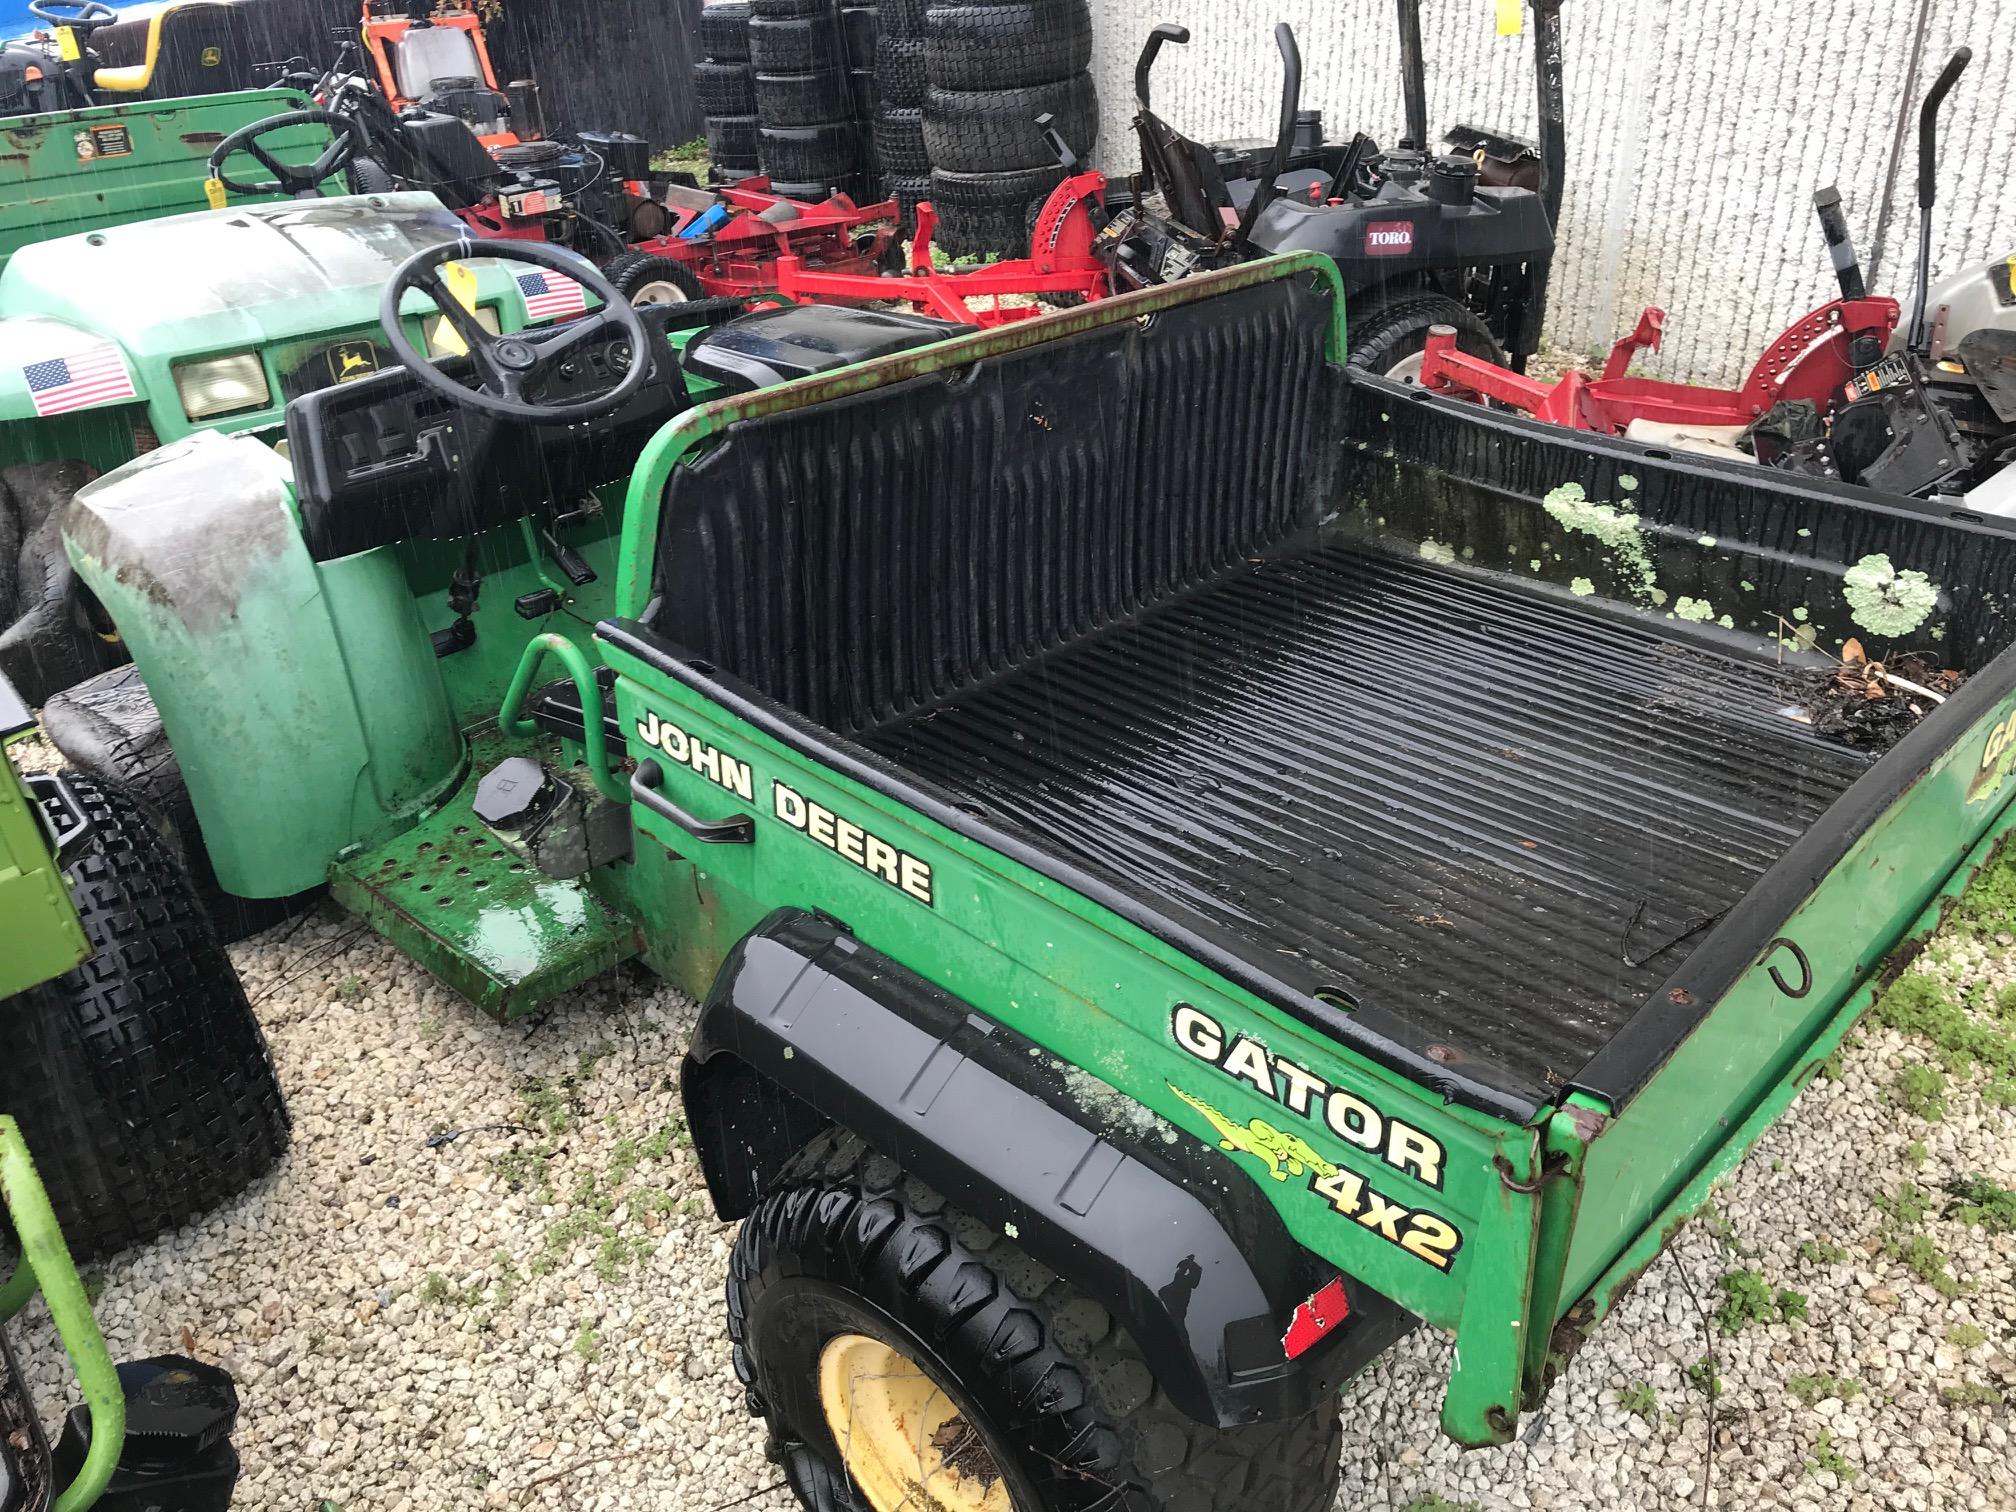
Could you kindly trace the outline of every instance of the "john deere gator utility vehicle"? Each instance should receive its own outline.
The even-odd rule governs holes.
[[[287,1146],[288,1117],[265,1043],[235,972],[204,916],[202,900],[153,811],[130,789],[78,771],[21,776],[0,753],[0,1005],[10,1042],[0,1069],[0,1105],[45,1171],[61,1225],[77,1253],[90,1260],[153,1236],[227,1200],[266,1172]],[[0,678],[0,745],[34,729],[28,709]]]
[[[256,1021],[179,865],[130,795],[80,773],[20,775],[0,751],[0,997],[10,1052],[0,1068],[0,1197],[4,1197],[7,1281],[0,1288],[0,1324],[13,1319],[39,1290],[86,1401],[69,1415],[53,1454],[22,1377],[14,1340],[0,1328],[0,1508],[8,1512],[214,1512],[228,1504],[239,1465],[229,1439],[238,1403],[227,1372],[178,1356],[113,1366],[72,1257],[94,1258],[151,1236],[234,1194],[268,1169],[286,1145],[286,1113]],[[33,727],[17,695],[0,679],[0,746]]]
[[[681,1075],[687,1116],[718,1214],[740,1220],[726,1309],[738,1373],[807,1507],[1327,1509],[1338,1477],[1339,1385],[1422,1322],[1457,1337],[1442,1423],[1464,1445],[1502,1443],[1669,1235],[1834,1049],[1896,948],[1912,949],[2009,824],[2016,629],[1994,588],[2016,570],[2016,531],[1934,508],[1560,430],[1350,371],[1338,269],[1316,254],[1260,260],[985,333],[874,312],[792,307],[700,327],[699,306],[609,307],[572,329],[499,340],[448,310],[477,351],[474,367],[422,353],[406,301],[442,277],[436,248],[401,269],[384,301],[385,337],[404,367],[289,402],[289,461],[258,435],[190,435],[86,487],[64,517],[68,551],[131,649],[152,704],[129,746],[173,749],[221,884],[250,898],[319,886],[495,1016],[525,1015],[614,962],[637,959],[705,1001]],[[1895,747],[1844,740],[1827,714],[1852,639],[1870,662],[1915,652],[1945,693],[1892,706]]]
[[[11,1270],[0,1292],[0,1419],[7,1431],[0,1452],[0,1510],[17,1512],[220,1512],[229,1505],[240,1464],[230,1439],[239,1403],[228,1371],[186,1357],[163,1356],[114,1366],[47,1193],[15,1119],[0,1113],[0,1176]],[[4,1328],[39,1291],[84,1400],[68,1413],[53,1451],[21,1369],[22,1350]]]

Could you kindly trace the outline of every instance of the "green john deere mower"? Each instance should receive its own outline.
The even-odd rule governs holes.
[[[21,775],[0,752],[0,1005],[9,1051],[0,1067],[0,1194],[4,1196],[9,1277],[0,1289],[0,1324],[13,1320],[39,1291],[86,1400],[68,1416],[53,1451],[22,1379],[15,1341],[0,1326],[0,1508],[7,1512],[216,1512],[228,1504],[239,1466],[230,1439],[238,1402],[229,1374],[212,1365],[171,1355],[113,1366],[72,1257],[96,1258],[152,1237],[233,1196],[271,1167],[287,1145],[287,1115],[257,1021],[182,869],[147,816],[126,792],[80,773]],[[0,679],[0,746],[32,729],[27,709]]]
[[[604,309],[551,331],[495,334],[446,292],[456,248],[427,247],[396,271],[382,303],[384,371],[288,400],[284,436],[197,431],[84,486],[62,518],[63,545],[145,681],[86,684],[62,701],[102,721],[94,744],[47,720],[70,762],[105,779],[172,754],[219,888],[258,901],[320,888],[495,1017],[522,1017],[618,962],[638,960],[703,1000],[681,1086],[716,1212],[740,1220],[726,1305],[736,1367],[794,1491],[812,1509],[1328,1509],[1338,1476],[1339,1386],[1415,1325],[1457,1338],[1441,1422],[1464,1445],[1503,1443],[1679,1225],[1794,1096],[2009,828],[2016,727],[2016,625],[1993,587],[2016,573],[2016,529],[1929,505],[1561,430],[1350,370],[1338,270],[1319,254],[1281,255],[984,333],[863,309],[629,308],[584,270]],[[1873,659],[1929,661],[1944,697],[1898,704],[1881,740],[1850,738],[1828,714],[1848,640]],[[452,322],[471,355],[426,350],[420,310]],[[554,267],[550,249],[488,246],[502,261]]]

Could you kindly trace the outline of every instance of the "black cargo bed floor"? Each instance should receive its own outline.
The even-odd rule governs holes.
[[[940,707],[865,735],[867,746],[1032,833],[1043,847],[1152,904],[1183,904],[1223,948],[1298,992],[1338,990],[1396,1017],[1418,1036],[1414,1049],[1443,1045],[1541,1102],[1578,1071],[1710,927],[1872,759],[1826,742],[1781,712],[1791,700],[1781,668],[1722,656],[1645,624],[1424,563],[1320,547],[1245,571]]]

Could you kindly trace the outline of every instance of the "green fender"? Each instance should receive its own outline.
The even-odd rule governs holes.
[[[463,753],[439,670],[395,556],[380,550],[318,566],[303,545],[290,499],[288,464],[260,440],[200,432],[120,468],[79,492],[65,518],[65,550],[117,626],[158,706],[219,880],[227,890],[244,897],[278,897],[319,885],[339,852],[396,834],[461,774]]]

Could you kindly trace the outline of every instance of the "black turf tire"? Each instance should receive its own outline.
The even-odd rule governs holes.
[[[869,186],[864,176],[857,172],[826,179],[801,181],[771,180],[771,193],[796,201],[815,204],[821,203],[834,194],[844,194],[858,206],[868,202]]]
[[[18,599],[17,578],[23,540],[23,526],[12,488],[8,483],[4,472],[0,472],[0,628],[10,625],[16,616]]]
[[[1492,333],[1479,317],[1453,298],[1437,293],[1414,291],[1391,292],[1383,295],[1376,292],[1362,296],[1347,308],[1347,364],[1350,368],[1382,376],[1425,351],[1429,328],[1440,323],[1456,328],[1458,350],[1502,366],[1508,360]]]
[[[846,64],[850,69],[873,68],[876,39],[879,33],[879,17],[877,7],[871,4],[842,6],[839,15],[843,49]]]
[[[928,173],[906,173],[894,170],[885,163],[883,173],[883,192],[897,203],[899,232],[903,238],[910,238],[916,231],[916,205],[931,198],[931,179]]]
[[[755,113],[763,127],[806,126],[850,119],[852,102],[848,78],[843,70],[832,68],[818,71],[755,75]]]
[[[791,1488],[812,1512],[840,1512],[858,1505],[818,1400],[817,1365],[824,1343],[841,1332],[865,1333],[896,1345],[936,1380],[990,1443],[1018,1512],[1192,1512],[1328,1512],[1339,1481],[1341,1430],[1337,1398],[1302,1419],[1224,1429],[1199,1424],[1170,1403],[1136,1345],[1106,1311],[1007,1239],[965,1214],[852,1136],[829,1132],[796,1155],[742,1227],[731,1257],[727,1309],[735,1369],[764,1415]]]
[[[874,69],[851,68],[847,71],[851,119],[864,130],[864,137],[872,134],[871,128],[880,104],[879,87]]]
[[[874,140],[883,174],[918,175],[929,174],[930,164],[924,145],[921,109],[883,106],[876,117]]]
[[[701,57],[720,63],[746,64],[749,60],[748,26],[752,14],[749,0],[715,0],[702,6],[698,24],[699,53]]]
[[[939,219],[938,244],[954,256],[996,255],[1005,257],[1026,255],[1028,247],[1027,208],[1031,200],[1047,196],[1065,176],[1061,165],[1048,168],[984,174],[962,174],[933,170],[931,199]]]
[[[246,899],[227,892],[218,881],[183,776],[138,669],[129,664],[99,674],[52,697],[42,710],[42,731],[70,765],[139,804],[190,877],[197,899],[222,942],[236,943],[300,913],[322,895],[320,887],[278,899]]]
[[[1090,75],[1083,71],[1059,82],[1012,89],[961,91],[930,87],[924,103],[925,140],[934,168],[960,173],[987,173],[1054,165],[1055,158],[1035,122],[1041,114],[1053,114],[1055,127],[1080,158],[1089,160],[1098,139],[1098,101]]]
[[[948,89],[974,91],[1036,85],[1064,79],[1090,66],[1093,24],[1085,0],[1030,0],[1026,3],[931,6],[926,23],[926,67],[931,84]]]
[[[757,157],[757,118],[750,114],[734,116],[710,116],[705,119],[705,132],[710,159],[717,163],[728,162],[746,162],[754,164]]]
[[[890,34],[885,30],[876,42],[875,69],[881,99],[884,104],[905,108],[920,108],[930,87],[925,61],[925,45],[922,39]]]
[[[824,15],[834,8],[835,0],[751,0],[752,16],[767,19],[798,18]]]
[[[693,86],[695,99],[704,116],[732,116],[758,113],[752,72],[747,64],[701,61],[693,65]]]
[[[878,8],[878,31],[880,35],[893,35],[906,38],[921,39],[924,34],[929,0],[880,0]]]
[[[759,128],[759,159],[765,172],[775,179],[828,181],[857,171],[860,165],[861,145],[858,128],[849,120],[811,126]]]
[[[41,706],[52,695],[128,659],[122,646],[100,639],[85,618],[79,580],[63,548],[61,532],[63,510],[76,491],[97,474],[80,460],[19,464],[0,471],[0,485],[9,497],[18,545],[0,564],[0,573],[12,576],[11,616],[0,623],[0,672],[31,708]]]
[[[375,195],[396,192],[398,185],[390,171],[379,161],[369,158],[357,158],[351,163],[347,171],[347,182],[350,193],[354,195]]]
[[[781,18],[755,17],[748,28],[751,65],[757,73],[788,73],[811,72],[845,65],[835,22],[830,15]]]
[[[641,252],[627,252],[611,260],[602,270],[605,277],[633,305],[682,303],[707,297],[696,275],[684,265],[668,258]],[[675,299],[664,293],[669,289],[678,291]]]
[[[72,1254],[80,1261],[107,1255],[186,1221],[234,1196],[270,1169],[288,1146],[289,1119],[264,1039],[233,968],[204,919],[187,875],[130,797],[79,773],[64,774],[92,821],[93,833],[65,875],[94,954],[77,968],[4,1004],[10,1049],[0,1066],[0,1104],[17,1118],[46,1184]]]

